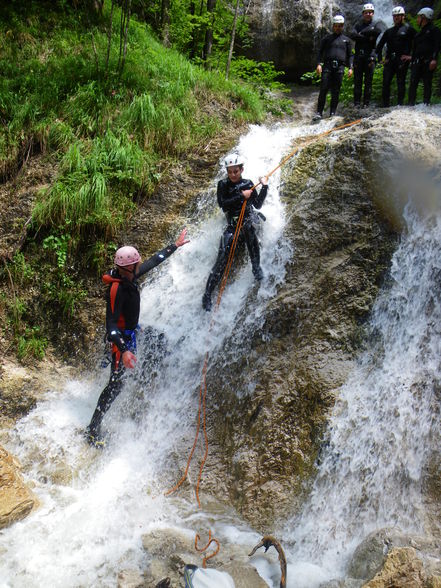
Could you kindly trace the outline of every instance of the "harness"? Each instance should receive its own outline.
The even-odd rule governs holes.
[[[326,66],[331,68],[332,69],[336,70],[345,65],[345,63],[347,62],[336,59],[332,59],[330,60],[326,60],[325,63]]]

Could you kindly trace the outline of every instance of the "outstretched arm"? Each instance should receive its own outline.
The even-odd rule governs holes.
[[[169,257],[175,252],[177,248],[189,242],[186,238],[187,233],[187,229],[184,228],[181,232],[178,238],[175,243],[169,245],[155,254],[147,260],[142,263],[139,267],[135,277],[138,278],[142,276],[152,269],[159,265]]]

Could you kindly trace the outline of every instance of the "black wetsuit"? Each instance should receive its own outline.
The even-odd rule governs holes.
[[[382,97],[384,107],[390,106],[390,87],[394,75],[396,75],[397,81],[397,101],[398,105],[404,104],[406,75],[409,67],[409,62],[400,60],[403,55],[411,55],[412,47],[412,42],[416,32],[414,28],[404,23],[393,27],[386,30],[379,42],[376,51],[378,58],[382,60],[382,51],[385,44],[387,47],[383,74]]]
[[[377,24],[372,23],[366,23],[363,19],[354,26],[354,28],[349,36],[355,43],[354,70],[354,103],[356,106],[360,105],[363,92],[363,78],[364,80],[364,86],[363,105],[368,106],[370,102],[372,90],[372,83],[376,60],[376,55],[375,48],[378,36],[382,33]]]
[[[133,281],[121,276],[116,268],[103,275],[103,282],[109,286],[106,295],[106,327],[107,339],[112,345],[111,372],[109,382],[100,395],[96,408],[86,432],[87,437],[90,443],[94,444],[99,441],[101,437],[100,428],[102,420],[114,400],[121,391],[123,384],[123,375],[125,370],[121,357],[126,350],[136,352],[136,329],[138,325],[140,306],[140,295],[138,279],[169,257],[177,248],[176,244],[171,244],[151,257],[140,265]]]
[[[217,191],[217,197],[218,203],[226,215],[228,223],[221,238],[217,258],[207,281],[205,293],[203,299],[203,307],[208,311],[211,307],[211,294],[222,278],[227,262],[236,227],[237,220],[240,214],[244,200],[242,191],[251,189],[254,183],[247,179],[241,179],[236,185],[227,178],[218,182]],[[254,189],[250,198],[248,199],[238,244],[245,241],[250,257],[254,276],[258,279],[262,279],[262,272],[260,266],[260,249],[255,227],[261,221],[254,209],[261,209],[267,193],[268,187],[263,185],[259,193]]]
[[[350,38],[342,34],[331,33],[323,38],[319,50],[317,64],[323,63],[322,70],[320,88],[317,107],[317,112],[322,115],[326,100],[326,96],[329,90],[331,91],[331,97],[330,114],[334,115],[336,110],[345,67],[352,68],[353,60]]]
[[[415,105],[418,83],[422,78],[423,84],[423,100],[424,104],[430,104],[432,89],[432,82],[434,71],[429,69],[429,65],[432,60],[437,60],[440,49],[441,31],[430,21],[417,33],[414,39],[414,45],[412,54],[410,83],[409,88],[409,105]]]

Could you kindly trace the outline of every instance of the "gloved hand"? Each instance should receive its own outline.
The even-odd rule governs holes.
[[[125,368],[134,368],[136,364],[137,359],[135,355],[130,351],[126,350],[122,355],[123,364]]]

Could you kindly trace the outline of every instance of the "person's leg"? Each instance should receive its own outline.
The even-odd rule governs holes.
[[[372,92],[372,85],[375,67],[375,62],[368,59],[365,60],[364,74],[365,76],[363,104],[365,106],[369,106],[371,98]]]
[[[109,381],[107,385],[102,392],[98,400],[96,408],[92,417],[91,421],[86,430],[86,436],[89,443],[93,445],[97,445],[102,441],[101,430],[101,425],[104,415],[109,409],[112,403],[122,390],[123,384],[122,378],[125,371],[122,361],[120,363],[120,354],[113,353],[112,358],[111,373]]]
[[[230,249],[234,235],[234,228],[232,225],[228,225],[223,234],[220,241],[217,259],[211,271],[207,281],[205,291],[202,300],[202,305],[205,310],[209,311],[212,307],[211,297],[214,290],[221,280],[227,264]]]
[[[424,88],[423,99],[424,104],[429,105],[431,100],[432,88],[432,84],[434,71],[429,70],[428,64],[424,64],[423,75],[422,74],[423,80],[423,84]]]
[[[343,78],[344,72],[344,67],[342,66],[332,72],[331,83],[331,93],[330,116],[335,115],[339,99],[340,90]]]
[[[321,78],[320,88],[317,106],[317,113],[322,116],[325,105],[327,93],[329,89],[330,79],[330,74],[331,74],[330,70],[325,67],[323,67]]]
[[[408,62],[404,63],[401,63],[397,71],[397,105],[403,105],[405,96],[406,88],[406,78],[409,66]],[[410,88],[409,91],[410,93]]]
[[[253,274],[255,279],[259,281],[263,279],[263,274],[262,270],[260,266],[260,247],[258,239],[256,233],[255,229],[251,220],[247,220],[244,224],[243,228],[245,239],[251,262]]]
[[[354,58],[354,105],[359,106],[361,102],[363,81],[363,70],[364,72],[363,63],[363,59],[359,56]]]
[[[411,106],[415,105],[416,100],[416,96],[419,79],[418,68],[419,70],[418,64],[412,64],[410,70],[410,80],[408,98],[408,104]]]
[[[383,72],[382,96],[383,107],[390,107],[390,88],[392,80],[394,73],[394,69],[390,61],[384,65]]]

